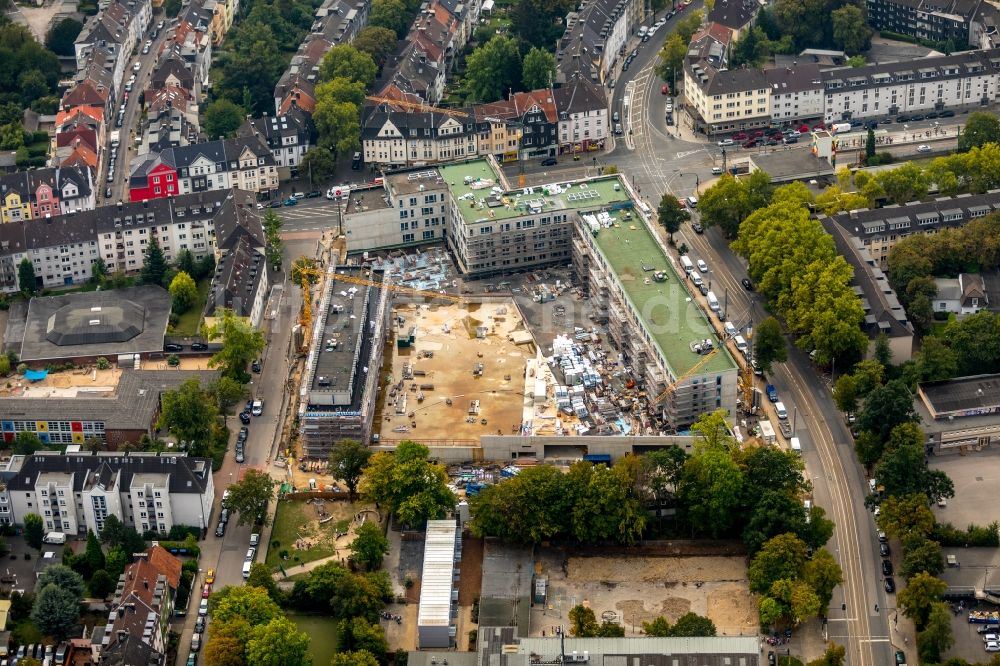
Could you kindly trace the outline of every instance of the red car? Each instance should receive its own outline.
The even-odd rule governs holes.
[[[810,132],[810,129],[808,125],[803,125],[798,128],[798,132],[801,134],[805,134]]]
[[[757,139],[760,138],[764,136],[764,132],[760,130],[754,132],[749,136],[753,139]]]
[[[669,93],[669,89],[668,85],[665,84],[661,86],[661,94],[664,95],[668,95]]]
[[[203,586],[202,595],[202,599],[206,599],[210,597],[212,590],[212,585],[207,583]]]
[[[743,132],[739,132],[735,134],[734,134],[732,138],[736,141],[743,141],[747,139],[749,137]]]
[[[755,139],[751,139],[742,144],[743,148],[747,148],[748,149],[753,148],[757,145],[757,141]]]
[[[825,122],[821,122],[813,126],[814,131],[815,130],[821,130],[826,129]]]

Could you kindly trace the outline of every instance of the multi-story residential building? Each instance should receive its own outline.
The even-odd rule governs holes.
[[[594,82],[603,83],[612,78],[612,70],[625,51],[625,45],[642,17],[643,3],[636,0],[590,0],[581,4],[578,10],[569,12],[566,17],[566,29],[557,44],[557,68],[560,81],[567,81],[578,73]]]
[[[552,89],[544,89],[527,92],[520,92],[512,94],[508,99],[486,104],[477,105],[477,111],[487,117],[518,123],[521,127],[519,159],[528,159],[555,155],[559,144],[559,117]]]
[[[872,64],[857,68],[832,69],[823,71],[821,77],[826,97],[825,118],[828,123],[842,120],[879,117],[921,112],[971,108],[988,105],[996,101],[1000,92],[1000,48],[889,63]]]
[[[367,108],[368,114],[364,119],[362,133],[363,158],[366,164],[374,164],[390,167],[403,167],[459,159],[477,154],[477,138],[476,127],[471,117],[463,114],[428,111],[393,111],[386,104]]]
[[[552,91],[559,119],[558,139],[560,153],[588,151],[602,149],[609,133],[608,103],[604,87],[577,73],[561,86]]]
[[[936,233],[944,229],[963,226],[970,220],[1000,211],[1000,191],[992,191],[984,194],[936,198],[930,201],[915,201],[900,206],[892,205],[875,209],[861,209],[830,216],[830,221],[854,237],[858,238],[881,268],[886,268],[889,252],[896,243],[914,234]]]
[[[819,66],[812,62],[792,67],[782,68],[778,67],[765,70],[764,74],[770,90],[770,108],[772,121],[779,123],[793,123],[805,120],[821,119],[824,115],[824,99]]]
[[[171,148],[157,154],[151,153],[133,169],[129,183],[130,201],[148,200],[182,194],[237,188],[243,190],[268,194],[278,188],[278,175],[273,154],[258,137],[242,137]]]
[[[684,66],[684,94],[689,112],[695,125],[695,130],[710,135],[766,127],[771,123],[771,87],[763,70],[749,68],[732,70],[723,69],[704,60],[687,61]]]
[[[0,175],[0,222],[4,223],[41,218],[52,217],[77,211],[90,210],[95,207],[95,196],[92,171],[86,167],[57,167]]]
[[[151,530],[165,534],[175,525],[197,526],[205,530],[211,513],[214,490],[210,459],[188,457],[184,452],[167,454],[123,453],[114,451],[88,452],[78,445],[69,445],[65,453],[57,451],[40,451],[28,456],[12,456],[0,470],[7,483],[0,495],[0,508],[8,508],[8,512],[0,511],[0,524],[21,524],[28,513],[41,514],[46,531],[61,532],[72,535],[83,534],[89,529],[99,534],[110,514],[141,532]],[[52,401],[72,403],[73,397]],[[65,405],[71,414],[77,411],[72,405]]]
[[[18,223],[0,224],[0,291],[11,292],[19,290],[17,265],[26,258],[32,262],[41,287],[86,283],[92,275],[92,264],[99,258],[105,262],[108,272],[118,271],[133,274],[141,269],[148,240],[155,235],[168,261],[176,260],[181,250],[189,250],[198,259],[213,252],[218,239],[218,224],[230,229],[229,219],[236,220],[244,226],[253,225],[255,234],[260,224],[253,193],[227,189],[107,206],[50,219],[30,220]]]
[[[751,26],[759,10],[767,4],[760,0],[718,0],[712,7],[707,16],[707,22],[723,26],[731,31],[733,41],[740,39]]]
[[[297,167],[310,147],[315,144],[316,132],[311,115],[294,106],[285,113],[277,116],[265,115],[261,118],[249,119],[238,129],[237,136],[244,137],[254,136],[260,139],[271,149],[280,177],[286,179],[298,171]]]
[[[867,0],[867,18],[872,27],[881,31],[888,31],[934,42],[952,42],[955,50],[973,44],[971,26],[981,4],[987,4],[976,0]]]

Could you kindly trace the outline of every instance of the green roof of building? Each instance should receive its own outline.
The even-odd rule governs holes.
[[[629,197],[616,176],[592,180],[556,191],[541,187],[517,188],[500,194],[496,205],[491,206],[486,203],[493,197],[492,187],[501,188],[497,175],[486,160],[476,160],[469,162],[439,166],[439,172],[455,198],[466,223],[495,219],[502,220],[528,215],[533,208],[554,212],[564,210],[597,209],[612,203],[627,201]]]
[[[614,225],[609,228],[601,228],[594,239],[596,245],[617,277],[627,298],[642,321],[650,337],[660,349],[675,378],[682,377],[706,357],[691,350],[692,343],[707,339],[717,348],[721,345],[705,312],[691,295],[684,281],[668,259],[647,226],[632,213],[631,219],[623,219],[624,212],[616,212]],[[737,365],[725,346],[698,370],[696,374],[708,374],[737,370]],[[666,277],[665,281],[657,281],[653,276],[655,271],[663,271]]]

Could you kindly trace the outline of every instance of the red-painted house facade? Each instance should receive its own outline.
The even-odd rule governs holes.
[[[140,170],[131,176],[129,184],[129,195],[132,202],[175,196],[179,193],[179,186],[176,168],[157,160],[148,169]]]

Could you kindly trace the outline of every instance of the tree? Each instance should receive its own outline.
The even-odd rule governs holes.
[[[178,440],[187,442],[196,451],[207,451],[211,443],[212,428],[217,419],[216,403],[201,387],[198,378],[192,378],[184,382],[175,390],[165,392],[161,398],[161,411],[157,427],[168,429]]]
[[[246,111],[236,104],[226,98],[218,98],[209,104],[204,111],[203,120],[203,125],[205,132],[210,139],[232,138],[243,123]]]
[[[106,559],[99,540],[97,536],[93,531],[88,529],[85,556],[88,565],[91,572],[104,569],[106,563]]]
[[[40,550],[42,546],[44,535],[44,525],[41,516],[35,513],[29,513],[24,516],[23,520],[26,542],[33,548]]]
[[[642,625],[644,634],[651,637],[668,637],[672,636],[672,627],[667,619],[662,616],[660,616],[651,622],[643,622]]]
[[[601,542],[613,539],[630,546],[640,537],[645,526],[645,511],[631,491],[633,485],[627,461],[617,464],[610,469],[603,465],[594,465],[587,461],[581,461],[570,466],[569,477],[572,499],[570,518],[570,531],[577,540],[583,542]]]
[[[83,24],[76,20],[71,18],[64,18],[53,26],[49,31],[47,35],[45,44],[47,48],[57,55],[64,56],[70,56],[75,55],[75,41],[82,30]]]
[[[238,514],[238,525],[244,525],[266,522],[266,507],[273,498],[275,481],[267,473],[252,469],[248,469],[241,480],[229,486],[230,495],[227,501],[228,508]]]
[[[866,160],[870,160],[876,155],[876,139],[874,129],[873,127],[869,127],[866,139]]]
[[[856,381],[852,375],[846,374],[839,377],[834,387],[833,396],[839,410],[846,413],[855,413],[857,410],[858,398]]]
[[[245,586],[227,586],[213,594],[210,598],[210,608],[213,624],[223,624],[235,621],[245,621],[251,626],[265,625],[278,618],[283,617],[283,613],[278,605],[268,597],[266,591],[261,587]]]
[[[807,666],[844,666],[844,663],[846,651],[844,646],[832,642],[827,644],[827,648],[822,656],[809,662]]]
[[[525,44],[554,44],[563,31],[563,27],[556,21],[561,19],[576,5],[570,0],[515,0],[510,9],[513,33]]]
[[[66,566],[62,565],[55,565],[47,568],[39,577],[36,583],[36,588],[41,589],[50,584],[68,591],[78,600],[82,598],[85,588],[85,584],[82,576]]]
[[[956,354],[958,361],[958,372],[962,375],[969,375],[996,372],[1000,365],[1000,328],[996,323],[996,317],[990,312],[982,311],[962,319],[950,321],[944,330],[944,338],[948,345]]]
[[[284,617],[278,617],[265,624],[254,627],[250,638],[246,646],[247,663],[262,666],[309,666],[311,661],[308,655],[309,639],[308,635],[298,629],[294,623]]]
[[[21,292],[26,298],[35,295],[37,288],[37,278],[32,261],[27,258],[23,258],[18,266],[18,284]]]
[[[927,623],[933,604],[940,601],[947,587],[945,582],[927,573],[922,572],[913,576],[905,587],[897,593],[897,604],[902,609],[905,616],[915,621],[918,631],[922,630]]]
[[[98,257],[91,263],[91,280],[98,285],[103,285],[108,275],[107,266],[102,257]]]
[[[380,27],[392,31],[398,39],[404,38],[409,25],[410,17],[405,5],[401,0],[374,0],[370,11],[369,20],[369,26]]]
[[[509,35],[496,34],[485,44],[477,48],[467,59],[465,80],[469,101],[483,103],[496,101],[504,98],[509,91],[520,89],[521,76],[521,60],[516,41]]]
[[[262,331],[254,328],[248,321],[229,309],[216,309],[215,315],[217,319],[215,324],[205,329],[205,336],[210,340],[222,339],[222,349],[209,359],[209,367],[220,368],[223,376],[229,377],[244,385],[251,379],[246,369],[252,360],[259,358],[266,344]]]
[[[447,485],[447,475],[443,465],[431,463],[428,459],[429,451],[426,447],[410,440],[405,440],[399,444],[394,452],[380,452],[373,455],[364,473],[360,484],[362,497],[383,506],[403,523],[409,525],[420,525],[429,519],[440,518],[455,505],[455,499]]]
[[[350,502],[355,500],[358,484],[365,468],[372,454],[371,450],[366,446],[355,440],[343,439],[335,443],[330,451],[329,458],[331,473],[335,479],[343,481],[348,489]]]
[[[737,510],[744,485],[743,473],[723,447],[707,446],[700,450],[696,448],[695,453],[686,461],[678,492],[682,505],[687,506],[688,519],[692,527],[706,528],[713,537],[729,529],[737,520]]]
[[[21,431],[15,438],[13,450],[15,454],[20,455],[29,456],[45,447],[38,435],[33,432],[27,431]]]
[[[225,57],[218,60],[220,75],[217,85],[217,96],[226,98],[240,105],[245,99],[251,104],[245,111],[256,116],[273,109],[273,88],[285,68],[285,56],[273,28],[279,27],[278,22],[255,21],[245,20],[231,30],[226,41]],[[297,34],[293,39],[299,39]]]
[[[769,373],[773,362],[783,362],[787,360],[787,349],[785,339],[782,333],[780,323],[772,316],[765,319],[757,326],[754,339],[754,358],[762,372]]]
[[[856,5],[847,4],[833,11],[831,15],[834,42],[849,55],[855,55],[869,50],[872,32],[866,22],[864,11]]]
[[[941,661],[941,653],[949,649],[954,643],[954,639],[949,604],[940,601],[932,604],[925,627],[918,635],[917,644],[921,664],[937,663]]]
[[[74,629],[79,621],[81,595],[75,595],[73,590],[61,588],[52,582],[45,585],[36,585],[36,594],[31,613],[31,619],[41,632],[51,636],[58,641],[64,640]]]
[[[252,586],[264,589],[273,602],[280,604],[283,600],[283,595],[267,566],[261,562],[254,562],[251,566],[250,572],[245,585]]]
[[[162,286],[168,270],[168,265],[159,244],[156,236],[152,236],[150,239],[146,249],[144,263],[140,273],[140,279],[143,284]]]
[[[533,46],[525,56],[522,65],[522,83],[525,90],[532,90],[550,88],[556,71],[556,63],[555,56],[547,50]]]
[[[690,220],[690,214],[685,207],[681,205],[677,198],[669,193],[662,195],[657,211],[659,221],[669,235],[670,243],[673,244],[673,235],[680,230],[682,223]]]
[[[825,549],[818,549],[804,566],[803,579],[815,592],[820,602],[820,614],[825,615],[831,601],[834,588],[843,582],[843,571],[832,555]]]
[[[388,651],[388,643],[385,637],[383,628],[378,624],[371,623],[361,616],[349,619],[342,620],[339,624],[337,636],[337,652],[363,651],[373,654],[381,663]]]
[[[377,71],[377,67],[371,55],[348,44],[339,44],[330,48],[324,57],[320,67],[320,79],[325,82],[338,78],[343,78],[361,83],[367,89],[373,84]]]
[[[311,571],[306,580],[297,582],[291,594],[292,601],[300,607],[310,610],[330,612],[333,616],[339,619],[362,617],[371,622],[378,622],[379,612],[387,601],[392,598],[392,587],[386,574],[381,571],[357,574],[351,572],[334,561],[320,566]]]
[[[188,273],[181,271],[176,274],[171,282],[168,290],[171,296],[173,309],[178,315],[187,311],[198,301],[198,291],[196,283]]]
[[[209,637],[204,647],[205,662],[214,666],[246,666],[245,655],[245,640],[234,633],[234,627],[213,622],[209,628]]]
[[[915,421],[917,417],[913,405],[913,397],[908,388],[901,380],[893,380],[882,386],[875,387],[868,396],[858,418],[858,423],[861,429],[875,434],[883,441],[887,440],[893,428],[901,424]]]
[[[658,76],[666,81],[676,81],[676,76],[681,70],[684,58],[687,53],[687,42],[683,41],[682,37],[675,32],[669,36],[660,50],[659,55],[659,63],[656,70]]]
[[[115,589],[117,581],[112,579],[106,570],[102,569],[97,569],[92,575],[88,582],[88,589],[91,597],[99,599],[106,599]]]
[[[716,628],[713,621],[708,618],[698,615],[692,612],[688,612],[681,616],[674,625],[670,635],[676,637],[711,637],[716,636]]]
[[[761,594],[768,593],[775,582],[782,579],[794,580],[798,578],[808,558],[808,546],[794,534],[786,533],[770,539],[752,559],[748,572],[749,583],[751,591]]]
[[[357,49],[368,54],[378,66],[382,63],[397,45],[397,36],[395,30],[375,25],[370,25],[362,29],[354,39],[352,45]]]
[[[313,146],[304,154],[300,163],[300,173],[305,172],[308,176],[311,186],[319,182],[325,182],[335,175],[337,163],[333,153],[327,148],[319,146]]]
[[[339,652],[335,653],[331,662],[330,666],[379,666],[379,662],[377,658],[370,653],[363,651],[355,651],[351,652]]]
[[[973,148],[981,147],[986,144],[1000,142],[1000,119],[988,112],[973,112],[968,115],[965,125],[959,136],[958,143],[958,149],[963,152],[968,151]]]
[[[118,566],[124,571],[125,565],[130,560],[131,554],[145,550],[146,546],[145,542],[139,534],[133,527],[125,525],[113,513],[105,519],[105,525],[100,534],[101,541],[110,547],[106,559],[106,568],[111,574],[119,573]]]
[[[568,616],[570,623],[570,635],[578,637],[592,637],[597,635],[599,628],[594,611],[590,608],[582,605],[577,605],[570,610]]]
[[[925,572],[933,576],[939,576],[944,570],[944,560],[941,547],[938,542],[925,539],[909,539],[905,545],[903,559],[899,571],[902,576],[908,580],[919,573]]]
[[[926,382],[937,381],[951,378],[957,376],[958,370],[958,356],[943,340],[935,336],[929,336],[922,339],[921,350],[917,352],[915,360],[920,380]],[[927,301],[929,308],[931,302]]]
[[[923,493],[915,493],[902,496],[891,495],[883,501],[877,521],[880,527],[889,535],[904,540],[913,537],[926,537],[933,530],[935,523],[935,517],[928,507],[927,498]]]
[[[569,477],[560,470],[551,465],[540,465],[524,469],[521,473],[498,484],[488,486],[470,500],[472,516],[471,529],[476,536],[493,536],[505,541],[532,544],[567,535],[570,529],[571,489]]]
[[[262,227],[264,231],[267,257],[267,261],[273,265],[281,264],[282,244],[280,233],[283,226],[283,219],[271,210],[269,209],[265,214],[262,220]]]
[[[373,522],[366,522],[357,529],[355,536],[349,547],[352,553],[351,560],[363,565],[369,570],[374,570],[380,568],[383,557],[389,552],[389,542],[379,525]]]
[[[229,377],[221,377],[208,387],[208,392],[214,395],[220,412],[225,412],[233,405],[237,403],[244,395],[244,387],[235,380]]]
[[[329,150],[333,150],[336,155],[347,154],[357,150],[360,146],[360,132],[359,107],[349,102],[340,102],[333,98],[331,94],[318,96],[313,116],[319,137],[319,146]]]

